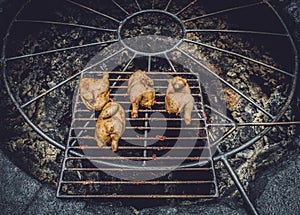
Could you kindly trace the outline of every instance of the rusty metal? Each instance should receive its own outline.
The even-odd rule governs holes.
[[[152,117],[150,114],[156,113],[167,114],[164,108],[164,101],[158,102],[150,109],[140,109],[138,114],[142,114],[146,117],[132,118],[128,116],[131,114],[130,103],[127,93],[119,92],[111,93],[113,100],[118,102],[124,106],[126,114],[126,123],[133,122],[146,122],[139,126],[126,126],[126,131],[120,141],[138,141],[145,144],[140,146],[122,144],[118,149],[121,154],[128,153],[128,156],[112,156],[101,153],[101,156],[91,156],[83,154],[83,156],[71,156],[73,151],[84,150],[82,151],[92,150],[95,155],[99,151],[111,151],[109,146],[99,148],[96,144],[93,136],[95,129],[94,125],[97,118],[94,112],[87,110],[81,101],[78,91],[75,100],[72,123],[62,171],[57,194],[59,197],[70,196],[62,191],[63,186],[75,184],[84,186],[89,185],[138,185],[139,187],[149,185],[176,185],[180,191],[180,186],[185,186],[192,183],[196,186],[200,184],[213,184],[208,186],[209,192],[205,189],[197,193],[188,195],[187,191],[181,190],[182,194],[178,195],[164,194],[164,190],[160,190],[161,194],[148,193],[147,196],[163,198],[183,198],[189,195],[189,198],[210,197],[218,196],[218,192],[212,158],[210,151],[210,146],[207,134],[206,120],[202,117],[204,109],[202,95],[193,91],[201,92],[200,83],[197,76],[193,74],[184,72],[180,72],[181,76],[195,76],[188,79],[189,84],[193,86],[192,91],[193,96],[197,102],[193,111],[192,125],[188,126],[181,125],[180,127],[174,125],[164,126],[150,126],[148,122],[176,122],[184,123],[181,116]],[[184,171],[193,178],[197,174],[197,180],[182,180],[178,179],[170,181],[159,180],[143,181],[122,181],[116,179],[104,181],[102,180],[67,180],[63,177],[73,172],[79,172],[81,176],[83,172],[104,171],[107,173],[120,172],[120,174],[129,171],[134,173],[139,172],[159,172],[170,171],[173,173]],[[121,163],[111,167],[81,167],[69,166],[69,162],[79,161],[108,162],[105,166],[109,166],[109,162],[124,161],[128,160],[135,161],[143,161],[140,167],[131,166],[124,168]],[[158,91],[165,91],[169,79],[177,75],[177,73],[151,72],[147,72],[155,81],[155,89]],[[114,71],[110,73],[110,80],[111,86],[127,86],[128,78],[121,78],[125,75],[130,75],[134,72],[123,71],[119,72]],[[181,132],[187,132],[191,131],[198,135],[192,136],[164,136],[149,134],[149,129],[156,131]],[[165,166],[149,166],[147,162],[152,161],[159,162],[164,161],[169,163],[178,160],[183,160],[185,164],[176,168]],[[94,197],[105,196],[127,198],[141,198],[146,195],[134,195],[114,194],[111,196],[106,194],[102,195],[86,193],[84,196]],[[194,145],[188,144],[176,146],[172,146],[172,141],[202,141]],[[176,151],[178,155],[168,156],[158,156],[157,154],[167,152],[171,150]],[[165,92],[156,92],[156,99],[164,98]],[[187,157],[183,157],[179,154],[186,151],[193,152]],[[210,167],[200,167],[197,163],[204,161]],[[130,131],[138,131],[144,133],[132,135]],[[82,77],[92,74],[98,74],[93,71],[92,73],[83,73]],[[80,130],[79,134],[74,135],[72,130]],[[148,146],[148,141],[155,141],[158,142]],[[197,133],[202,131],[207,135],[202,136]],[[140,155],[132,156],[132,152],[136,152]],[[79,195],[69,195],[72,197],[83,197]],[[206,150],[208,152],[203,155],[200,154]],[[197,126],[193,126],[193,122],[197,122]],[[160,78],[167,75],[169,78]],[[75,192],[70,187],[69,191]],[[208,175],[211,180],[207,180]],[[111,87],[112,92],[115,88]]]

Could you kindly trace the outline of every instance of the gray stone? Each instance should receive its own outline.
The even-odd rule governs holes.
[[[185,206],[169,207],[161,207],[145,209],[141,210],[140,213],[142,215],[150,215],[154,214],[159,215],[194,215],[198,214],[205,215],[216,215],[214,214],[223,215],[242,215],[246,214],[246,213],[245,209],[239,207],[232,202],[228,203],[223,201],[218,201],[217,203],[209,204],[205,204],[201,205],[201,204]]]
[[[1,183],[0,190],[0,213],[4,215],[7,214],[22,214],[23,212],[28,206],[32,201],[36,194],[38,192],[42,185],[38,182],[29,176],[21,170],[8,160],[8,159],[0,149],[0,164],[1,170],[0,179]]]
[[[271,214],[283,214],[296,215],[300,214],[300,203],[299,199],[300,193],[300,155],[299,150],[296,154],[291,156],[287,156],[285,161],[284,161],[279,165],[273,167],[267,171],[255,181],[256,182],[252,185],[253,189],[253,197],[254,195],[258,211],[263,215],[264,214],[268,215]]]
[[[95,204],[89,204],[82,211],[75,213],[78,215],[86,215],[103,214],[125,215],[123,214],[134,214],[132,209],[128,207],[119,207],[111,205],[112,206],[103,206]]]
[[[57,214],[74,214],[78,211],[80,211],[84,208],[85,204],[84,202],[73,200],[64,200],[56,198],[55,193],[55,191],[47,186],[44,186],[37,194],[35,198],[29,206],[25,214],[31,215],[34,214],[44,215]]]
[[[296,0],[298,1],[293,1],[287,6],[287,10],[290,15],[294,18],[295,22],[299,24],[300,22],[300,1]]]

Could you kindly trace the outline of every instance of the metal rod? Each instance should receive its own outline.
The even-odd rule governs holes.
[[[129,88],[126,86],[118,86],[114,87],[110,87],[112,88],[125,89]],[[156,89],[165,89],[168,87],[166,86],[155,86]],[[192,86],[190,86],[190,89],[198,89],[198,87]],[[174,73],[173,74],[174,76]]]
[[[12,101],[15,105],[17,109],[20,113],[29,126],[35,130],[40,136],[46,140],[51,144],[59,149],[64,150],[65,150],[65,146],[52,139],[37,127],[29,118],[25,113],[14,96],[11,90],[10,83],[9,85],[6,69],[7,59],[5,55],[5,54],[7,47],[8,38],[10,34],[10,32],[16,19],[23,10],[30,2],[31,1],[26,1],[17,12],[12,21],[10,22],[5,35],[3,39],[2,54],[1,63],[2,63],[1,67],[3,76],[3,81],[6,88],[8,94]]]
[[[146,74],[156,75],[160,75],[162,74],[166,75],[170,75],[174,74],[174,72],[170,72],[158,71],[160,72],[156,71],[150,71]],[[110,71],[110,74],[132,74],[135,72],[129,71]],[[175,70],[176,72],[176,74],[180,75],[184,75],[191,76],[191,75],[195,76],[197,74],[193,73],[183,72],[179,72]],[[89,71],[89,73],[99,73],[99,71]],[[134,56],[137,56],[136,52],[135,54],[134,52]]]
[[[86,44],[80,45],[69,47],[56,49],[45,51],[29,54],[17,56],[11,57],[6,58],[7,61],[19,59],[30,57],[41,55],[57,52],[65,51],[73,49],[89,47],[90,46],[94,46],[104,44],[108,44],[116,42],[118,42],[118,40],[110,40],[108,41],[98,42]]]
[[[127,125],[126,130],[133,130],[131,129],[138,130],[150,130],[148,129],[155,130],[197,130],[202,130],[206,128],[196,127],[155,127],[143,126],[139,126],[131,127],[133,126],[128,126]],[[76,127],[72,129],[81,130],[93,130],[96,128],[94,127]],[[78,136],[80,136],[79,134]]]
[[[122,93],[116,94],[118,93],[112,93],[111,96],[118,97],[123,97],[128,96],[128,93]],[[160,94],[156,94],[155,96],[160,97],[165,97],[166,94],[162,93],[158,93]],[[190,94],[195,97],[200,97],[199,94]],[[155,79],[151,79],[154,80],[155,82]],[[123,81],[122,79],[121,81]]]
[[[266,122],[250,123],[236,123],[237,126],[268,126],[283,125],[299,125],[300,123],[300,121],[294,121],[290,122]]]
[[[77,93],[75,105],[74,110],[76,110],[76,106],[77,108],[79,101],[78,103],[79,98],[79,94]],[[72,142],[72,143],[69,144],[70,148],[71,146],[72,148],[77,141],[75,138]],[[92,112],[92,113],[89,118],[91,119],[95,119],[95,112]],[[83,129],[89,125],[91,121],[87,121],[84,126]],[[74,131],[75,129],[74,127],[73,129],[74,120],[72,120],[71,125],[71,127]],[[77,136],[81,136],[83,132],[83,130],[81,131],[77,134]],[[75,113],[77,112],[73,111],[73,115],[72,119],[76,119],[75,118]],[[82,79],[83,74],[82,72],[81,77]],[[95,128],[94,126],[93,131]],[[90,110],[89,112],[91,112]]]
[[[149,160],[168,160],[172,161],[175,160],[188,160],[195,161],[206,160],[210,158],[208,157],[199,156],[195,157],[158,157],[155,158],[151,157],[143,157],[145,156],[139,157],[120,157],[122,156],[114,157],[103,157],[105,156],[99,157],[90,156],[80,157],[72,157],[70,156],[66,159],[71,160]]]
[[[212,127],[231,127],[235,125],[231,123],[230,123],[208,123],[207,126]]]
[[[145,168],[141,168],[137,171],[154,171],[156,172],[163,171],[171,171],[169,170],[178,171],[209,171],[213,168],[198,167],[200,168],[179,168],[174,170],[173,168],[162,168],[160,167],[156,168],[150,167],[152,168],[146,167]],[[136,169],[120,168],[65,168],[65,171],[70,171],[68,172],[75,171],[122,171],[120,172],[127,171],[136,171],[138,170]]]
[[[260,214],[258,212],[252,203],[247,194],[240,181],[238,177],[232,168],[226,157],[223,156],[221,159],[221,160],[225,166],[227,170],[235,184],[241,195],[248,207],[251,211],[252,214],[256,215]]]
[[[91,181],[87,180],[89,181],[62,181],[63,184],[82,184],[87,185],[92,184],[111,185],[119,185],[117,184],[124,185],[143,185],[141,184],[149,185],[168,184],[210,184],[214,182],[212,181]]]
[[[198,0],[194,0],[191,2],[179,11],[175,14],[177,16],[187,9],[191,6],[195,4],[197,1]]]
[[[143,127],[138,126],[136,127],[126,127],[126,129],[133,129],[142,130],[146,129],[157,130],[197,130],[195,129],[200,130],[204,129],[206,128],[196,127],[145,127],[147,126]]]
[[[148,59],[148,72],[152,71],[151,70],[151,57],[149,54]],[[158,79],[153,79],[153,81],[158,81]]]
[[[205,123],[207,140],[207,145],[209,149],[209,153],[210,161],[212,165],[212,169],[213,177],[216,179],[216,174],[214,166],[214,160],[212,159],[213,155],[211,151],[212,145],[213,145],[210,141],[209,137],[210,133],[207,128],[207,123],[205,119],[204,123]],[[214,188],[216,195],[219,196],[219,191],[217,182],[215,179],[213,182],[214,186],[215,184]],[[213,136],[212,139],[214,142]]]
[[[128,68],[132,62],[135,58],[137,54],[135,52],[132,58],[131,58],[124,68],[122,72],[122,74],[126,74],[124,73],[128,74],[132,74],[133,73],[127,72],[125,72]],[[126,87],[127,89],[127,86]]]
[[[80,90],[77,88],[76,100],[75,101],[74,109],[76,109],[78,105],[79,95],[78,91]],[[68,143],[71,147],[74,146],[77,141],[78,140],[73,140],[73,142],[72,143],[68,142]],[[73,128],[74,121],[71,122],[71,127],[69,131],[69,136],[71,136],[72,126]],[[76,118],[75,117],[76,112],[74,110],[72,114],[72,119]],[[94,118],[95,117],[95,113],[93,112],[90,117],[90,118]],[[91,121],[89,121],[85,123],[84,127],[88,126],[90,122]],[[79,136],[81,135],[83,131],[80,131],[78,135]],[[75,92],[76,94],[76,91]]]
[[[77,136],[81,136],[83,132],[84,129],[88,129],[86,128],[90,123],[90,121],[87,121],[82,129],[77,135]],[[74,144],[78,141],[74,140],[70,145],[71,147],[75,145]],[[95,114],[93,112],[90,117],[91,119],[94,118],[95,118]],[[94,130],[95,130],[95,127],[91,128]]]
[[[180,117],[178,118],[161,118],[157,117],[153,118],[155,117],[147,118],[144,117],[140,118],[131,118],[127,117],[126,120],[139,121],[151,120],[152,121],[182,121],[185,120]],[[96,120],[98,119],[96,118],[76,118],[77,121]],[[191,121],[199,121],[199,119],[192,118]]]
[[[173,0],[169,0],[164,10],[167,11],[172,1]]]
[[[293,86],[291,90],[291,93],[286,102],[284,106],[278,114],[276,118],[275,117],[274,122],[280,119],[283,115],[289,106],[293,98],[294,97],[290,95],[293,95],[296,89],[297,74],[299,66],[298,55],[297,47],[296,46],[289,32],[287,27],[278,13],[270,3],[266,1],[264,1],[273,11],[278,18],[285,29],[287,33],[288,31],[290,41],[295,55],[294,60],[295,60],[295,64],[294,73],[296,74],[294,79],[293,82]],[[240,152],[245,149],[249,147],[259,140],[270,131],[269,127],[262,132],[258,135],[244,144],[232,150],[227,152],[222,155],[218,155],[214,157],[214,161],[216,161],[220,160],[222,156],[226,156],[228,157]]]
[[[300,123],[300,121],[283,122],[278,122],[279,121],[275,122],[263,122],[245,123],[235,123],[234,125],[238,127],[239,126],[243,127],[244,126],[274,126],[287,125],[285,126],[294,125],[299,125]],[[232,124],[224,123],[211,123],[207,125],[209,126],[220,127],[229,127],[233,126]]]
[[[61,86],[65,84],[79,75],[91,68],[100,64],[114,56],[124,51],[124,48],[120,50],[100,61],[90,66],[89,66],[66,79],[48,90],[40,94],[34,98],[22,105],[21,104],[21,108],[23,108],[27,106],[33,102],[48,94]]]
[[[119,101],[121,100],[117,101],[122,104],[131,104],[131,102],[129,101]],[[155,104],[160,105],[162,105],[166,102],[162,101],[164,102],[159,102],[155,101]],[[195,104],[201,104],[201,102],[195,102]],[[138,118],[135,119],[138,120]]]
[[[152,0],[152,9],[154,9],[155,5],[155,0]]]
[[[61,172],[60,171],[59,181],[56,193],[56,196],[59,196],[60,195],[59,191],[61,190],[63,178],[64,174],[64,170],[66,167],[66,163],[68,155],[68,151],[66,148],[63,153],[64,155],[62,163]],[[75,90],[75,94],[77,90],[77,92],[76,101],[78,101],[78,96],[79,98],[78,93],[79,89],[78,88]],[[68,134],[69,132],[69,137],[70,137],[72,133],[72,129],[70,127]],[[72,113],[72,118],[75,117],[75,112]],[[70,142],[68,140],[67,144],[67,148]],[[72,144],[74,145],[76,140],[74,140]],[[71,122],[71,127],[73,126],[73,122]],[[76,103],[75,104],[76,106]]]
[[[176,73],[177,74],[178,74],[173,64],[167,54],[166,52],[164,55],[168,62],[171,67],[172,71]],[[170,74],[172,74],[171,72]]]
[[[135,2],[137,6],[140,11],[142,10],[139,3],[138,4],[138,0],[135,0]]]
[[[126,10],[119,4],[114,0],[111,1],[120,9],[125,13],[128,15],[130,15],[130,13]]]
[[[250,4],[245,5],[241,6],[234,7],[218,11],[206,14],[192,18],[184,20],[183,21],[184,23],[187,22],[196,20],[201,18],[217,15],[223,13],[230,12],[236,10],[238,10],[251,7],[259,5],[264,3],[263,1],[261,2]]]
[[[217,125],[220,127],[232,127],[231,129],[225,132],[226,133],[222,135],[222,137],[217,140],[214,139],[210,132],[209,133],[210,136],[213,141],[212,145],[216,145],[218,144],[226,138],[234,131],[236,130],[236,123],[231,119],[222,113],[221,113],[214,108],[207,105],[204,106],[207,108],[208,108],[223,118],[231,122],[232,123],[224,123],[227,126],[220,126],[222,123],[207,123],[206,126],[209,127],[216,125]]]
[[[243,30],[239,30],[221,29],[186,29],[186,32],[213,32],[230,33],[234,33],[257,34],[263,35],[278,36],[288,37],[288,34],[278,33],[269,32],[255,31]]]
[[[155,198],[162,199],[169,199],[176,198],[180,199],[180,198],[184,199],[193,198],[204,198],[217,197],[214,195],[208,195],[210,194],[204,195],[189,195],[185,194],[179,195],[170,195],[166,194],[162,195],[155,194],[139,195],[133,195],[127,194],[129,195],[123,194],[110,194],[112,195],[107,194],[101,195],[97,194],[93,195],[65,195],[61,194],[57,197],[64,198],[114,198],[112,199],[119,198],[128,198],[133,199],[137,198],[146,199],[152,198],[151,199]]]
[[[199,150],[207,149],[209,147],[204,146],[200,147],[193,147],[185,146],[187,147],[169,146],[120,146],[119,145],[118,150],[146,150],[144,149],[151,150],[155,150],[159,151],[166,150],[188,150],[192,149]],[[95,150],[95,149],[102,150],[111,150],[111,147],[107,146],[104,146],[100,148],[99,146],[85,146],[81,145],[83,146],[73,146],[69,147],[70,151],[71,149],[80,150],[92,149]]]
[[[140,136],[134,137],[128,136],[124,136],[120,139],[125,140],[159,140],[163,141],[172,140],[203,140],[208,138],[206,137],[190,137],[192,136],[186,137],[168,137],[164,136],[146,137]],[[91,136],[81,136],[83,137],[78,136],[76,137],[70,137],[70,139],[79,139],[94,140],[95,138]]]
[[[107,18],[115,22],[120,23],[121,23],[121,21],[114,18],[110,16],[99,11],[98,11],[86,6],[79,3],[75,2],[71,0],[64,0],[66,1],[73,4],[85,9],[99,15]]]
[[[279,72],[288,76],[293,77],[294,77],[294,75],[288,72],[272,66],[257,60],[251,58],[237,53],[213,46],[199,42],[194,41],[187,39],[182,39],[186,42],[195,44],[208,48],[212,49],[225,53],[242,58],[243,59],[253,62],[271,69]]]
[[[162,79],[157,79],[153,78],[152,80],[154,81],[161,82],[165,82],[169,80],[170,79],[164,79],[160,78]],[[185,79],[189,82],[196,82],[199,80],[194,78],[187,78]],[[149,57],[149,61],[147,62],[149,62],[148,67],[149,70],[151,66],[151,57]],[[128,78],[123,78],[119,79],[119,81],[127,81],[130,79]],[[116,79],[110,78],[112,79],[108,79],[111,81],[116,81]]]
[[[213,142],[213,145],[217,145],[218,144],[229,136],[232,132],[236,130],[236,127],[232,127],[231,129],[225,132],[222,136],[222,137],[217,140]]]
[[[217,181],[215,181],[215,191],[216,195],[220,196],[219,195],[219,191]],[[207,131],[207,135],[211,138],[214,143],[215,141],[215,139],[214,138],[208,130]],[[216,178],[216,173],[215,169],[216,168],[212,168],[214,177]],[[213,158],[213,155],[211,151],[211,146],[209,151],[210,153],[210,157]],[[211,160],[213,167],[214,167],[214,161],[212,158]],[[208,143],[211,144],[209,138],[208,139]]]
[[[148,140],[147,142],[148,136],[148,131],[146,130],[144,130],[144,139],[145,137],[144,142],[144,147],[147,147],[148,145]],[[143,152],[143,155],[145,159],[147,156],[147,151],[146,148]],[[144,123],[145,128],[148,128],[148,121],[147,119]],[[146,166],[147,163],[146,160],[144,160],[142,166]],[[145,117],[148,118],[148,113],[145,113]]]
[[[146,113],[146,112],[151,113],[155,113],[157,112],[164,113],[168,112],[164,109],[161,110],[157,109],[143,109],[145,110],[139,109],[138,111],[142,113]],[[89,112],[87,113],[91,112],[90,110],[86,109],[78,109],[73,111],[76,111],[74,112],[81,113],[85,113]],[[203,111],[201,110],[197,110],[193,109],[192,112],[195,113],[200,113]],[[133,110],[128,110],[130,109],[124,111],[127,113],[133,112],[131,111]]]
[[[115,29],[108,29],[102,28],[91,26],[84,25],[72,23],[59,22],[55,21],[41,20],[31,20],[27,19],[25,20],[16,20],[16,22],[23,22],[32,23],[49,24],[58,25],[69,26],[83,28],[94,30],[100,31],[117,32],[117,30]]]
[[[227,120],[228,121],[230,121],[232,126],[236,125],[235,124],[234,120],[228,117],[224,114],[212,107],[206,104],[204,106],[209,109],[211,110],[221,117]]]
[[[193,57],[188,54],[182,50],[178,48],[178,50],[189,58],[191,59],[199,65],[205,69],[211,74],[217,78],[223,83],[225,84],[241,96],[256,107],[265,114],[272,119],[274,119],[274,116],[267,111],[261,107],[254,101],[246,96],[246,95],[236,88],[231,84],[221,77],[214,72],[206,66],[200,62],[198,61]]]

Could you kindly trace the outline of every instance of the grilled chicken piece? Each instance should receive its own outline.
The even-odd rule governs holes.
[[[104,107],[97,120],[96,125],[95,138],[97,143],[99,147],[103,147],[106,144],[111,144],[111,147],[113,152],[117,151],[118,147],[118,143],[125,130],[126,121],[125,120],[125,112],[122,106],[119,104],[115,102],[108,102]]]
[[[165,103],[165,108],[168,113],[173,113],[180,114],[183,110],[184,112],[184,119],[187,126],[191,123],[191,115],[194,104],[194,99],[192,95],[191,96],[191,91],[186,79],[177,76],[172,79],[168,81],[168,87],[166,92]]]
[[[132,106],[132,111],[131,115],[133,119],[134,118],[138,117],[138,110],[139,104],[147,108],[152,108],[150,107],[154,105],[155,99],[155,91],[153,87],[154,83],[152,79],[147,76],[145,71],[137,70],[137,71],[133,73],[129,79],[128,84],[128,92]]]
[[[81,79],[80,84],[80,95],[83,102],[88,109],[91,110],[101,111],[104,106],[110,101],[109,84],[109,75],[108,73],[104,73],[102,79],[85,78]]]

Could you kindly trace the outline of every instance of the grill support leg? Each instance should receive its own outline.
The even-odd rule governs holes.
[[[232,168],[229,162],[228,163],[228,158],[225,156],[221,156],[221,160],[222,162],[225,166],[235,184],[245,202],[248,209],[250,213],[254,215],[258,215],[259,214],[257,210],[252,203],[247,194],[238,177]]]

